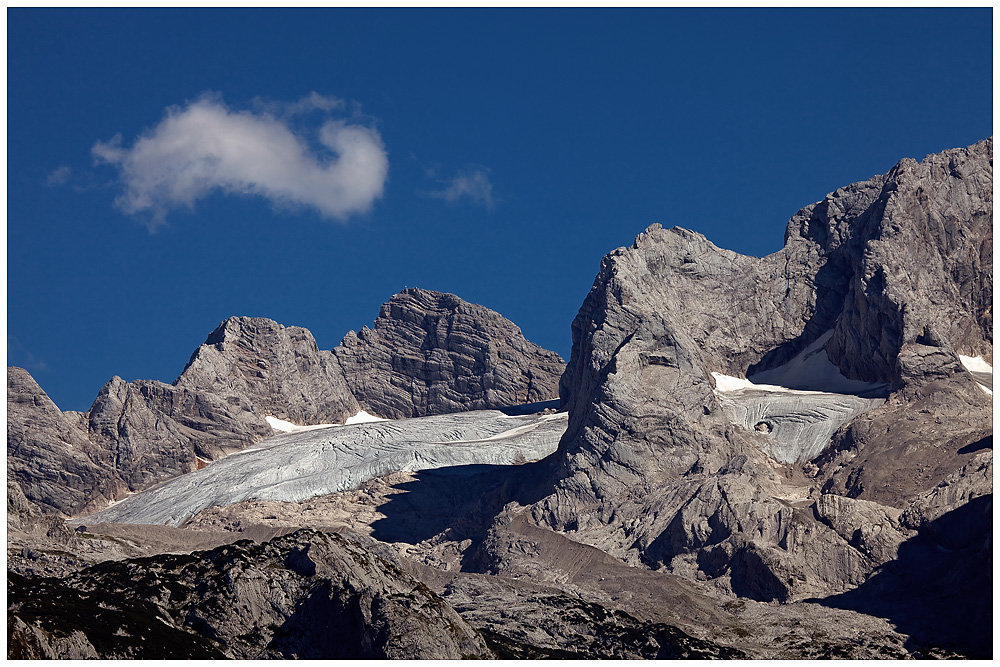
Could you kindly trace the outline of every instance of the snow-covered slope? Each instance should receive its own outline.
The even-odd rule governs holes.
[[[567,414],[512,416],[491,410],[409,419],[312,428],[280,434],[201,469],[134,495],[84,520],[93,522],[163,524],[176,526],[205,507],[230,504],[247,499],[297,501],[355,488],[367,480],[397,472],[479,464],[512,464],[541,458],[555,451],[567,424]]]
[[[807,461],[815,457],[828,445],[833,434],[841,425],[884,402],[883,396],[888,392],[888,386],[847,379],[829,359],[824,347],[832,334],[830,330],[785,364],[754,375],[747,380],[712,372],[719,402],[732,422],[756,433],[758,444],[767,454],[780,463],[788,464]]]
[[[992,383],[993,369],[990,363],[986,362],[982,357],[972,357],[959,355],[959,358],[964,367],[973,375],[980,387],[986,394],[992,396]]]

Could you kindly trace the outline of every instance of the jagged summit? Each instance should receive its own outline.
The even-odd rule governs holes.
[[[269,415],[298,424],[339,423],[358,413],[360,407],[346,382],[335,357],[329,350],[319,350],[312,333],[301,327],[285,327],[267,318],[233,317],[221,323],[195,352],[174,385],[186,389],[209,392],[229,400],[249,402],[259,416]]]
[[[497,408],[552,399],[558,395],[557,386],[565,364],[559,356],[526,340],[517,326],[497,313],[482,306],[468,303],[454,295],[415,288],[409,288],[395,295],[382,306],[372,328],[365,327],[358,333],[350,331],[333,351],[355,396],[365,409],[380,416],[396,418],[422,416],[467,410]]]
[[[830,591],[860,581],[882,562],[880,546],[839,538],[843,516],[818,523],[797,514],[827,493],[843,496],[861,533],[893,534],[860,502],[873,501],[900,512],[982,453],[978,443],[992,436],[991,398],[961,360],[976,357],[988,368],[992,359],[992,137],[967,148],[900,162],[887,174],[842,188],[791,217],[783,250],[760,259],[717,248],[700,233],[651,225],[632,245],[609,253],[572,326],[574,348],[559,390],[571,416],[543,498],[531,507],[535,520],[630,562],[708,578],[736,593],[766,600]],[[724,391],[717,378],[791,377],[788,364],[818,364],[840,386],[884,386],[889,399],[757,390]],[[800,481],[790,485],[777,466],[799,462],[786,473]],[[799,376],[795,390],[822,390]]]
[[[320,351],[310,331],[258,317],[231,317],[221,323],[196,350],[173,385],[147,380],[128,382],[116,376],[102,388],[87,414],[61,413],[24,369],[8,369],[8,404],[12,420],[8,433],[8,469],[28,499],[45,510],[72,516],[100,508],[108,502],[200,468],[275,434],[266,417],[299,425],[341,423],[365,410],[380,417],[413,416],[496,408],[556,398],[558,378],[564,368],[560,357],[525,340],[517,326],[485,307],[467,303],[456,296],[412,288],[390,298],[372,328],[344,338],[357,344]],[[66,484],[59,470],[73,475],[74,483]]]

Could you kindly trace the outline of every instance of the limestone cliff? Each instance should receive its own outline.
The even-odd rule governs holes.
[[[499,408],[557,398],[558,383],[565,364],[559,356],[526,340],[517,326],[497,313],[479,305],[470,304],[451,294],[411,288],[397,294],[384,304],[372,328],[364,327],[360,333],[349,332],[334,352],[343,369],[351,390],[365,409],[382,417],[404,418],[470,410]]]
[[[913,534],[898,522],[899,513],[992,444],[991,398],[962,363],[961,355],[992,361],[992,138],[967,148],[898,163],[888,174],[840,189],[792,217],[783,250],[761,259],[721,250],[695,232],[651,226],[632,246],[609,253],[573,324],[573,352],[559,388],[571,422],[552,463],[551,492],[531,507],[533,520],[634,563],[712,580],[725,590],[747,597],[784,600],[856,586],[894,554],[895,547]],[[781,431],[765,418],[754,426],[733,418],[739,409],[725,403],[731,395],[748,399],[722,383],[760,389],[742,378],[786,385],[771,390],[825,390],[832,399],[857,394],[882,398],[840,413],[820,454],[790,464],[773,456]],[[804,423],[822,407],[824,394],[809,393],[814,405],[786,400],[787,419]],[[819,376],[799,373],[808,363],[824,370]],[[972,496],[992,493],[991,484],[978,483]],[[817,418],[829,421],[839,413],[832,409]]]

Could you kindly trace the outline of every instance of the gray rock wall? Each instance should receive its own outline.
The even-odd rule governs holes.
[[[558,396],[558,383],[564,367],[562,359],[555,353],[541,348],[525,339],[517,326],[497,313],[479,305],[466,303],[454,295],[412,288],[393,296],[383,307],[372,328],[365,327],[358,333],[350,331],[333,351],[342,368],[350,389],[367,411],[385,418],[404,418],[480,409],[492,409],[552,399]]]
[[[300,327],[286,327],[266,318],[233,317],[222,323],[195,352],[185,369],[173,384],[179,388],[210,393],[231,404],[242,405],[262,416],[271,415],[297,424],[340,423],[360,410],[359,406],[347,385],[334,355],[329,350],[319,350],[314,338],[308,330]]]
[[[978,443],[992,433],[991,400],[959,362],[958,353],[992,360],[992,138],[970,147],[899,164],[886,175],[840,189],[791,218],[783,251],[758,259],[720,250],[697,233],[652,225],[632,246],[609,253],[573,324],[573,351],[559,388],[571,418],[550,478],[554,488],[530,508],[533,520],[634,563],[713,580],[727,591],[764,600],[821,594],[861,583],[908,533],[901,528],[867,551],[859,551],[845,535],[874,535],[890,516],[972,459]],[[885,405],[846,415],[848,426],[825,430],[834,433],[813,461],[789,466],[714,394],[712,372],[744,377],[780,366],[832,330],[822,351],[851,380],[888,383],[894,391]],[[820,491],[880,503],[886,511],[848,511],[822,497]]]

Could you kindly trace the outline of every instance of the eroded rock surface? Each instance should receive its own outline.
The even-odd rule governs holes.
[[[13,514],[15,526],[21,523],[20,515],[31,515],[30,503],[47,512],[67,514],[85,509],[102,507],[121,490],[122,483],[115,477],[110,454],[90,441],[86,425],[72,415],[62,413],[24,369],[9,366],[7,373],[7,453],[8,489],[8,521]],[[10,481],[18,485],[12,503]]]
[[[388,559],[392,555],[363,540],[305,530],[261,544],[241,542],[205,552],[102,563],[62,579],[27,579],[12,573],[9,578],[8,649],[9,658],[212,658],[261,659],[272,658],[341,659],[375,658],[448,659],[493,657],[482,638],[447,603]]]
[[[269,415],[298,424],[341,423],[361,410],[349,388],[332,352],[319,349],[312,334],[302,327],[286,327],[266,318],[233,317],[223,322],[196,351],[174,385],[181,388],[210,393],[234,405],[241,405],[259,415]]]
[[[758,259],[718,249],[697,232],[651,226],[632,246],[609,253],[573,325],[573,352],[559,389],[571,420],[552,467],[553,492],[528,508],[532,520],[633,563],[706,579],[744,598],[787,600],[833,592],[859,584],[911,534],[893,518],[920,494],[975,457],[975,445],[992,433],[991,400],[960,361],[959,354],[992,361],[992,138],[967,148],[898,163],[888,174],[840,189],[790,220],[783,251]],[[890,396],[856,410],[847,400],[825,446],[805,452],[812,460],[795,465],[768,441],[783,424],[779,419],[805,407],[769,401],[759,421],[736,412],[756,410],[751,404],[724,406],[713,373],[739,378],[763,376],[807,351],[822,355],[843,381],[884,385]],[[880,509],[821,498],[821,491],[881,504]],[[831,418],[816,412],[817,423]]]
[[[370,413],[387,418],[405,418],[471,410],[492,409],[553,399],[558,396],[558,382],[564,368],[563,360],[555,353],[541,348],[525,339],[517,326],[497,313],[482,306],[467,303],[454,295],[412,288],[393,296],[383,307],[372,328],[364,327],[359,333],[349,332],[333,351],[344,371],[349,386],[361,405]]]

